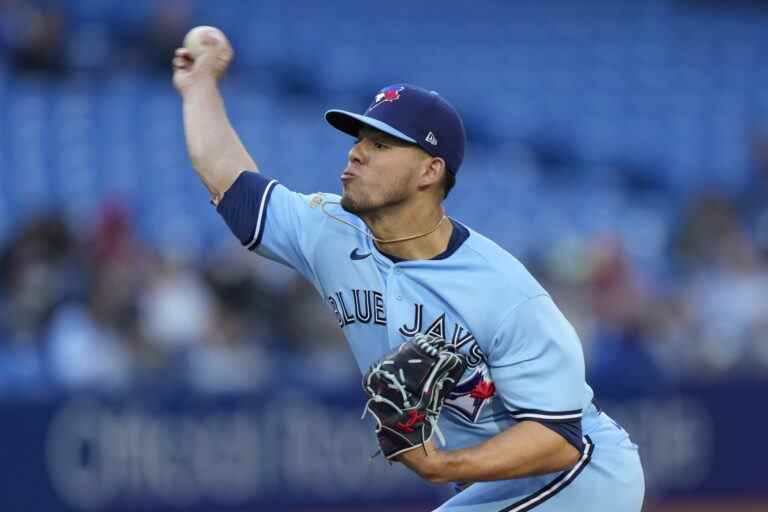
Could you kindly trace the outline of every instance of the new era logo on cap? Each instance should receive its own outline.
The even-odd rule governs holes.
[[[369,126],[397,138],[417,145],[427,153],[443,159],[449,172],[455,175],[463,161],[466,136],[462,120],[456,109],[436,92],[408,84],[393,84],[380,89],[363,115],[341,110],[329,110],[325,115],[326,120],[333,126],[342,131],[356,137],[362,125]],[[439,140],[436,133],[440,133]]]

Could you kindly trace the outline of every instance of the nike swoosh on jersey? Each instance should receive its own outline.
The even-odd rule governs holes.
[[[358,248],[355,248],[350,254],[350,258],[353,260],[361,260],[366,258],[372,254],[370,253],[362,254],[358,253]]]

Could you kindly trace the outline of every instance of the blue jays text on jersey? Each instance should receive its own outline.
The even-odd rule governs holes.
[[[466,355],[471,364],[447,400],[439,421],[449,450],[477,445],[521,421],[536,421],[560,434],[583,454],[577,464],[566,472],[505,481],[476,483],[446,502],[439,510],[460,510],[556,511],[569,502],[571,510],[609,510],[635,512],[642,499],[642,472],[636,448],[625,432],[593,404],[593,392],[586,382],[583,355],[578,336],[544,289],[517,259],[494,243],[455,220],[447,251],[430,260],[400,260],[381,253],[366,234],[363,220],[344,211],[333,194],[298,194],[260,174],[244,171],[227,192],[217,208],[233,232],[248,249],[294,268],[310,281],[336,317],[360,368],[364,369],[417,332],[440,335]]]

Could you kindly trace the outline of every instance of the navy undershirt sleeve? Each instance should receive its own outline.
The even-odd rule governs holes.
[[[277,182],[259,173],[251,172],[242,172],[224,195],[222,200],[217,207],[217,212],[222,216],[232,232],[239,239],[242,244],[253,250],[260,242],[266,222],[267,206],[272,191]]]
[[[574,420],[565,422],[561,421],[551,421],[535,420],[539,423],[553,431],[559,434],[564,438],[580,452],[578,453],[583,453],[584,447],[582,433],[581,418]]]

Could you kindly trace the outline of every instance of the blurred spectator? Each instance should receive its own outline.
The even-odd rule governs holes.
[[[284,318],[286,306],[286,296],[289,292],[290,284],[295,276],[295,272],[281,265],[256,256],[237,247],[230,247],[228,251],[217,255],[206,262],[202,270],[205,278],[222,309],[245,320],[249,332],[248,337],[265,345],[272,344],[283,345],[285,336]]]
[[[78,248],[72,235],[58,213],[52,213],[33,220],[21,229],[0,257],[0,389],[16,388],[22,392],[38,390],[48,384],[47,370],[42,353],[42,341],[56,308],[69,299],[76,298],[82,295],[81,284],[83,276],[78,261]]]
[[[142,285],[144,253],[132,233],[126,212],[117,203],[108,203],[97,218],[93,233],[84,242],[87,253],[80,263],[87,276],[88,289],[84,300],[73,301],[58,310],[50,328],[49,349],[51,370],[56,383],[67,388],[121,389],[131,384],[135,366],[146,361],[143,353],[137,349],[139,344],[137,298]]]
[[[61,10],[49,2],[40,2],[25,0],[5,0],[0,3],[0,18],[3,28],[0,33],[4,35],[4,43],[10,49],[11,64],[21,72],[36,72],[61,73],[67,70],[65,56],[66,36],[65,32],[66,22]]]
[[[550,273],[545,279],[554,297],[574,325],[584,342],[589,370],[589,380],[597,387],[604,386],[614,391],[636,392],[651,389],[656,386],[663,377],[663,372],[653,353],[653,345],[656,341],[653,335],[654,322],[649,305],[648,290],[640,284],[638,274],[634,271],[619,239],[612,234],[587,242],[585,247],[572,248],[568,254],[568,262],[558,259],[559,264],[550,268]]]
[[[143,336],[157,344],[162,351],[170,352],[181,349],[200,342],[207,332],[212,319],[212,302],[210,291],[200,277],[198,272],[187,263],[172,257],[159,257],[151,268],[147,268],[150,277],[146,282],[138,300],[139,314]]]
[[[100,317],[101,309],[95,306],[99,300],[104,298],[98,285],[89,302],[91,308],[78,304],[68,304],[59,309],[52,323],[49,338],[50,365],[54,384],[65,389],[124,390],[132,383],[133,361],[119,330],[108,323],[106,318]]]
[[[286,341],[296,350],[313,351],[324,351],[347,350],[343,335],[334,316],[312,285],[296,273],[293,279],[287,288],[284,303],[285,308],[282,319]]]
[[[247,316],[223,301],[216,301],[214,305],[212,321],[204,334],[204,343],[192,347],[189,352],[186,370],[188,381],[192,388],[202,393],[239,393],[257,391],[267,380],[273,366],[271,354],[259,341],[250,327]]]
[[[766,341],[759,335],[768,317],[768,268],[744,225],[734,204],[729,198],[716,194],[704,194],[695,202],[676,240],[677,254],[686,265],[685,298],[690,307],[694,327],[681,355],[687,355],[696,371],[692,372],[696,377],[733,372],[751,366],[750,359],[754,351]]]
[[[148,59],[151,64],[163,70],[168,69],[169,63],[177,47],[181,46],[184,36],[189,29],[194,26],[191,20],[191,4],[185,0],[174,0],[154,4],[154,10],[150,13],[150,17],[146,24],[147,28],[145,35],[141,38],[142,42],[140,49],[144,58]]]
[[[673,239],[673,250],[682,271],[694,272],[707,269],[722,262],[724,257],[723,252],[731,250],[730,240],[743,237],[742,228],[739,224],[738,213],[732,201],[726,196],[716,192],[709,192],[696,197],[692,202],[689,214],[684,218],[680,229]]]
[[[82,270],[80,266],[77,243],[57,212],[33,220],[27,225],[22,227],[0,258],[0,281],[3,291],[2,325],[6,338],[13,340],[36,339],[42,334],[55,307],[68,298],[81,294]]]

